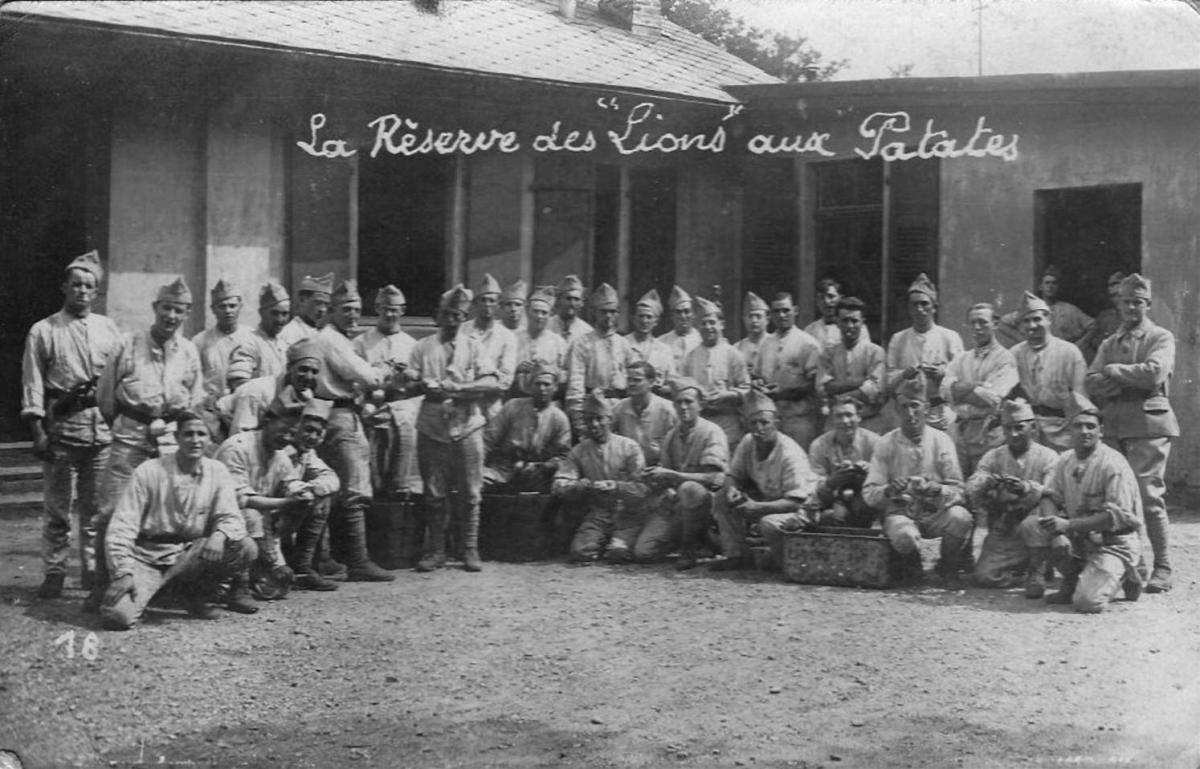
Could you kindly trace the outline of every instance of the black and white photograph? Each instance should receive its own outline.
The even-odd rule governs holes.
[[[199,767],[929,769],[1053,767],[1200,769],[1200,429],[1200,220],[1200,0],[9,0],[0,5],[0,769]]]

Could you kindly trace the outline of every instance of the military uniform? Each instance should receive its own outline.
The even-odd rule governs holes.
[[[595,389],[599,389],[612,401],[625,397],[627,385],[626,368],[633,360],[628,338],[621,336],[614,328],[604,332],[594,329],[572,343],[568,354],[566,402],[568,414],[576,424],[580,416],[585,395]],[[617,306],[617,294],[608,284],[603,284],[593,292],[592,303],[595,308]]]
[[[742,399],[750,390],[750,377],[744,360],[726,339],[720,336],[712,346],[703,342],[687,353],[680,368],[681,374],[697,381],[701,387],[705,400],[701,410],[701,416],[721,427],[731,448],[737,446],[744,433],[742,425]],[[705,299],[698,297],[697,302],[700,308],[699,320],[711,315],[720,316],[720,307]],[[713,397],[734,395],[719,402],[713,402]]]
[[[853,384],[857,390],[856,399],[861,403],[860,414],[863,424],[874,431],[886,424],[882,412],[886,397],[886,365],[884,351],[880,346],[869,341],[864,329],[852,347],[847,347],[841,339],[822,348],[817,360],[816,387],[819,397],[831,400],[825,387],[834,381],[844,385]]]
[[[286,368],[288,343],[282,333],[270,336],[261,324],[251,331],[243,344],[233,351],[226,375],[227,379],[239,378],[248,380],[263,377],[281,375]],[[290,301],[286,291],[280,284],[270,281],[262,287],[259,297],[259,308],[260,312]]]
[[[1010,352],[994,340],[987,345],[961,352],[952,360],[941,383],[942,397],[950,404],[956,417],[947,429],[958,449],[961,469],[969,475],[985,452],[1002,444],[1004,440],[998,417],[1001,402],[1019,382],[1015,360]],[[954,397],[952,390],[956,382],[972,385],[970,394],[960,398]]]
[[[549,492],[551,479],[571,448],[571,430],[568,417],[551,402],[539,410],[530,397],[513,399],[504,404],[497,416],[487,424],[484,434],[486,461],[483,478],[486,489],[498,491],[505,490],[519,492]],[[527,467],[546,467],[535,472],[523,472]]]
[[[1045,446],[1061,451],[1071,444],[1066,411],[1074,394],[1083,394],[1085,390],[1086,365],[1078,348],[1071,343],[1048,334],[1044,345],[1035,349],[1027,340],[1010,349],[1017,366],[1020,387],[1034,409],[1039,432],[1039,439]],[[1044,301],[1026,291],[1021,318],[1033,312],[1049,312]]]
[[[484,321],[478,318],[463,324],[459,333],[472,339],[477,343],[484,367],[493,372],[501,392],[481,397],[480,407],[486,419],[493,419],[501,408],[501,394],[512,388],[517,362],[517,342],[514,332],[495,319]],[[498,282],[489,274],[485,274],[475,296],[476,300],[485,295],[494,294],[498,297],[501,292]]]
[[[817,341],[805,332],[793,326],[781,334],[777,331],[767,336],[760,348],[759,357],[763,378],[768,386],[774,385],[782,389],[808,388],[808,392],[797,399],[777,400],[777,404],[781,430],[803,448],[807,448],[819,430],[820,411],[816,394],[813,389],[818,371],[818,360],[821,349]]]
[[[632,360],[648,363],[654,368],[656,376],[654,387],[656,391],[661,391],[670,380],[678,373],[674,351],[651,332],[642,335],[636,330],[626,335],[632,354]],[[653,314],[656,319],[662,315],[663,307],[657,291],[652,289],[640,298],[635,307],[635,312],[648,312]]]
[[[80,520],[81,540],[78,544],[85,589],[90,586],[97,556],[93,548],[93,518],[98,514],[100,481],[108,460],[112,434],[96,403],[95,385],[120,341],[120,333],[111,319],[93,312],[78,316],[64,309],[34,324],[27,335],[22,366],[22,416],[28,420],[41,420],[47,439],[47,453],[43,458],[43,502],[42,555],[44,571],[47,577],[46,597],[57,597],[67,568],[73,499],[77,502]],[[104,275],[95,250],[73,260],[65,269],[68,276],[74,268],[93,275],[97,288]]]
[[[299,314],[294,314],[292,318],[281,330],[278,336],[282,344],[288,347],[316,335],[320,328],[309,321]],[[327,299],[332,295],[335,277],[332,272],[320,277],[305,276],[302,280],[298,292],[310,292],[314,294],[323,294]]]
[[[559,314],[555,314],[549,319],[548,330],[560,336],[568,347],[578,339],[592,331],[593,327],[579,316],[566,320]],[[584,287],[576,275],[568,275],[560,282],[556,293],[559,300],[564,297],[573,294],[583,298]]]
[[[679,422],[672,404],[664,398],[651,393],[644,407],[639,407],[632,396],[619,401],[613,408],[612,432],[635,440],[641,448],[646,465],[656,465],[660,462],[663,443],[667,435]]]
[[[541,330],[535,334],[527,323],[525,328],[516,333],[516,354],[517,372],[514,378],[513,391],[524,394],[528,389],[530,372],[534,367],[547,366],[554,369],[561,388],[565,389],[568,346],[563,337],[547,328]],[[555,298],[552,290],[540,287],[529,296],[527,304],[528,308],[543,307],[549,310],[553,309]]]

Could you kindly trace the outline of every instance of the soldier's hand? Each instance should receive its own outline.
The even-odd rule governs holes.
[[[136,600],[137,594],[137,590],[134,581],[133,576],[128,574],[117,578],[110,583],[104,594],[103,605],[110,608],[116,605],[126,594],[130,595],[131,600]]]
[[[33,455],[40,460],[49,462],[53,460],[53,455],[49,447],[49,437],[45,432],[38,430],[34,437],[32,448]]]
[[[610,493],[617,490],[617,482],[612,480],[602,480],[593,482],[592,485],[593,490],[602,493]]]
[[[211,564],[219,563],[223,558],[226,539],[226,535],[220,531],[216,531],[206,540],[200,555],[202,561]]]
[[[1058,516],[1052,516],[1039,519],[1039,526],[1043,532],[1054,535],[1063,535],[1068,531],[1069,523],[1068,519]]]
[[[892,479],[889,483],[888,488],[891,494],[896,495],[902,494],[904,492],[908,489],[909,483],[908,479],[903,477],[898,477]]]

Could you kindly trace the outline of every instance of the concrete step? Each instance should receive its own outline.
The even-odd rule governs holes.
[[[0,520],[4,519],[29,515],[37,515],[41,513],[43,496],[39,485],[38,491],[25,491],[17,493],[0,493]]]

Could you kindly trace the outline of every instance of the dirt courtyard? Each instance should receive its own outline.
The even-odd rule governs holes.
[[[77,610],[84,593],[69,588],[61,600],[39,601],[38,521],[30,516],[0,521],[0,748],[18,752],[26,767],[805,767],[1200,767],[1200,513],[1172,509],[1176,589],[1090,617],[1022,598],[1020,591],[948,590],[925,586],[879,591],[790,584],[765,573],[676,572],[671,566],[571,567],[564,563],[486,564],[483,574],[403,572],[393,584],[344,584],[336,593],[298,593],[249,617],[225,613],[213,623],[195,620],[178,610],[153,611],[135,632],[107,632]]]

